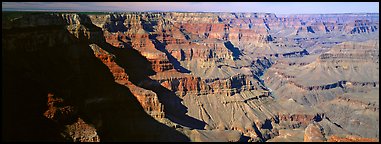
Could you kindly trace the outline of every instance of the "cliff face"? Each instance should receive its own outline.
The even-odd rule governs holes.
[[[106,41],[101,42],[102,36],[92,39],[92,32],[103,35],[101,29],[85,23],[76,26],[68,23],[62,23],[56,26],[44,26],[48,23],[42,22],[34,25],[13,25],[9,28],[3,29],[3,64],[6,68],[3,74],[4,91],[3,104],[4,119],[3,128],[4,136],[6,141],[17,141],[21,140],[30,141],[144,141],[188,141],[189,139],[179,132],[157,121],[150,116],[146,114],[134,94],[126,87],[116,82],[124,81],[126,77],[120,68],[112,64],[112,59],[108,59],[107,55],[102,55],[102,51],[96,54],[91,47],[93,43],[104,45]],[[138,60],[139,70],[150,71],[140,67],[147,63],[137,51],[127,51],[129,57]],[[50,17],[58,19],[63,17],[40,13],[38,17]],[[79,28],[74,31],[67,30],[73,27]],[[72,17],[79,17],[75,13]],[[20,17],[19,22],[25,19]],[[115,71],[119,74],[112,75]],[[88,31],[91,35],[85,35]]]
[[[347,93],[378,89],[378,65],[378,43],[374,40],[358,43],[365,40],[378,38],[378,18],[373,14],[309,15],[278,16],[268,13],[117,13],[84,15],[80,14],[27,14],[21,17],[3,21],[3,65],[8,68],[3,75],[5,86],[5,101],[18,102],[18,98],[39,102],[37,106],[22,100],[26,107],[38,107],[38,111],[31,108],[27,113],[19,110],[12,112],[6,111],[6,123],[12,123],[4,129],[12,132],[7,135],[9,140],[18,139],[16,135],[23,127],[28,126],[23,136],[27,135],[34,128],[29,126],[30,122],[38,120],[40,126],[47,121],[55,126],[51,129],[58,138],[70,141],[185,141],[189,140],[196,141],[265,141],[287,133],[282,129],[303,129],[313,122],[319,122],[324,130],[333,130],[322,137],[326,140],[330,135],[349,130],[362,132],[346,134],[379,138],[375,131],[367,133],[359,125],[346,127],[339,124],[344,122],[323,106],[328,105],[336,111],[347,113],[335,102],[346,98]],[[28,92],[16,91],[19,83],[32,89],[34,97],[28,97]],[[34,116],[30,119],[23,120],[21,126],[11,120],[28,117],[28,113]],[[369,104],[368,109],[378,112],[378,104]],[[368,103],[360,100],[353,101],[355,106]],[[327,74],[320,78],[311,78],[310,72],[315,75]],[[5,109],[12,109],[17,106],[5,104]],[[374,121],[372,113],[364,121]],[[43,134],[35,138],[43,138],[49,135]],[[310,109],[306,104],[315,106]]]

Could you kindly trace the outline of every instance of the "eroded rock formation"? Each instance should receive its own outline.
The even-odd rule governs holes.
[[[24,98],[29,101],[38,101],[39,106],[34,106],[25,101],[25,107],[39,107],[16,116],[10,112],[4,113],[10,117],[4,121],[11,124],[5,127],[8,141],[17,139],[16,133],[24,126],[37,119],[39,126],[49,122],[56,136],[52,140],[62,140],[59,134],[66,132],[67,137],[62,138],[68,141],[265,141],[304,141],[327,140],[330,135],[331,141],[340,141],[334,135],[341,134],[378,139],[378,127],[369,127],[378,121],[379,106],[378,101],[379,86],[378,67],[379,60],[378,27],[378,14],[300,15],[279,16],[269,13],[186,13],[170,12],[151,13],[135,12],[133,13],[69,14],[48,13],[28,14],[11,19],[3,19],[3,54],[4,66],[5,100],[15,104],[18,100],[13,96]],[[33,85],[32,96],[15,90],[19,82],[22,86]],[[16,124],[12,120],[31,116],[25,113],[30,113],[33,118],[22,120],[23,124],[10,131]],[[27,135],[34,127],[29,126],[22,136]],[[5,103],[5,109],[15,109],[13,105]],[[48,136],[42,133],[36,139]],[[48,104],[46,109],[46,96],[48,92]],[[357,114],[350,114],[355,111],[362,111]],[[358,95],[365,95],[363,99]]]

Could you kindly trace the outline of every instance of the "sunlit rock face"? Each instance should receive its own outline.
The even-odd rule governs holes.
[[[24,126],[26,130],[19,137],[26,136],[39,126],[50,127],[35,138],[52,137],[46,141],[224,141],[378,141],[379,85],[379,29],[378,14],[277,15],[270,13],[226,13],[134,12],[132,13],[68,14],[45,13],[37,14],[27,14],[11,19],[3,19],[3,55],[5,100],[10,102],[3,106],[7,109],[16,109],[15,103],[21,103],[26,111],[17,110],[5,113],[9,117],[4,122],[10,124],[3,129],[12,130],[6,137],[10,141],[18,139],[16,135]],[[25,86],[27,90],[15,90]],[[20,113],[16,117],[13,112]],[[36,125],[30,126],[36,120]]]

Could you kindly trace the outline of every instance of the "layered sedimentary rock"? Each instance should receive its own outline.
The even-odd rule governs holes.
[[[310,60],[305,63],[302,61],[295,63],[288,60],[276,64],[266,72],[264,76],[266,85],[272,89],[274,94],[281,98],[290,99],[295,99],[298,103],[316,106],[317,108],[322,110],[330,120],[344,129],[362,137],[378,137],[377,128],[369,126],[378,123],[378,119],[373,118],[378,117],[379,105],[375,100],[378,100],[379,78],[378,74],[379,48],[378,41],[371,40],[364,42],[345,42],[335,46],[329,51],[318,56],[314,56],[315,60]]]
[[[147,114],[135,96],[127,87],[118,83],[126,83],[130,78],[123,74],[123,70],[112,64],[112,55],[115,55],[115,51],[109,55],[94,52],[90,45],[94,43],[108,50],[101,28],[81,20],[89,18],[84,15],[70,14],[71,19],[78,23],[66,23],[66,17],[54,14],[39,13],[35,16],[27,14],[10,22],[10,27],[3,26],[3,54],[4,66],[8,68],[4,70],[3,81],[5,85],[4,102],[5,116],[3,130],[7,132],[5,136],[6,141],[129,141],[189,141],[187,137],[179,132],[157,121]],[[148,71],[141,65],[148,63],[137,51],[127,51],[129,58],[137,60],[135,64],[139,65],[138,69]],[[122,66],[131,66],[129,62]],[[152,131],[142,131],[148,129]]]
[[[115,22],[115,26],[106,23],[102,27],[105,31],[106,37],[108,32],[118,35],[119,45],[112,41],[108,42],[117,47],[122,43],[131,43],[132,47],[140,52],[149,60],[157,73],[149,78],[157,81],[164,87],[180,96],[188,110],[189,115],[207,123],[204,129],[227,129],[240,131],[246,136],[252,137],[252,140],[265,140],[278,134],[275,129],[265,130],[264,126],[255,126],[253,131],[251,127],[237,126],[225,118],[216,119],[220,114],[215,110],[224,106],[215,102],[221,101],[223,105],[231,103],[219,100],[218,95],[223,95],[236,97],[240,95],[248,95],[247,100],[243,99],[243,104],[255,109],[252,103],[246,103],[251,100],[250,95],[263,94],[267,100],[268,91],[259,80],[252,77],[259,77],[262,71],[271,66],[271,59],[255,61],[262,56],[277,57],[302,57],[310,53],[305,49],[310,48],[315,53],[324,52],[325,48],[344,41],[348,38],[338,37],[338,33],[355,35],[365,33],[369,35],[376,35],[378,21],[362,21],[363,16],[334,16],[324,19],[331,16],[299,16],[292,18],[278,18],[273,14],[221,13],[185,13],[129,13],[111,16],[110,21],[119,21],[123,21],[125,28],[116,29],[122,22]],[[312,121],[316,121],[316,114],[289,114],[293,112],[277,112],[280,108],[263,108],[274,113],[267,116],[253,117],[248,117],[248,121],[258,121],[257,125],[263,125],[268,120],[275,122],[279,119],[280,123],[273,126],[292,128],[305,127]],[[309,91],[323,90],[338,87],[347,83],[347,81],[338,81],[319,86],[307,86],[293,82],[296,87]],[[336,37],[337,41],[324,42],[328,37]],[[205,104],[216,105],[212,108],[206,108]],[[312,48],[316,45],[324,45],[324,48]],[[202,96],[212,99],[218,98],[213,101],[203,99]],[[287,78],[292,78],[295,76],[288,76],[284,73],[280,73]],[[327,94],[325,99],[331,99],[331,94]],[[300,65],[307,65],[309,61],[300,63]],[[363,83],[354,83],[356,85],[363,85]],[[244,91],[260,91],[249,93]],[[193,98],[195,94],[201,97]],[[285,36],[291,32],[292,36]],[[359,33],[357,29],[363,29]],[[325,55],[319,56],[324,59]],[[194,106],[195,102],[200,104]],[[252,114],[257,115],[258,111]],[[341,93],[335,91],[331,93]],[[370,85],[378,83],[370,83]]]
[[[98,46],[95,44],[91,44],[90,46],[94,52],[94,55],[98,58],[109,68],[111,73],[113,74],[115,82],[116,82],[129,88],[134,96],[135,96],[142,106],[145,111],[149,114],[151,114],[154,118],[159,119],[163,118],[164,116],[163,106],[159,101],[156,94],[153,92],[137,86],[133,84],[133,83],[129,81],[128,76],[125,72],[125,70],[121,67],[114,61],[115,55],[113,55],[102,49]]]
[[[368,127],[378,121],[378,81],[378,14],[308,15],[279,16],[269,13],[179,13],[175,12],[149,13],[134,12],[134,13],[72,14],[34,14],[3,21],[3,51],[7,61],[5,66],[12,68],[6,71],[6,83],[11,83],[12,78],[22,81],[44,85],[35,87],[43,89],[41,98],[28,98],[32,101],[45,98],[41,105],[46,106],[46,94],[49,93],[48,108],[33,113],[43,115],[60,130],[60,125],[69,130],[67,141],[132,141],[136,140],[185,141],[303,141],[303,134],[308,141],[317,129],[311,123],[318,123],[324,135],[321,140],[338,134],[353,135],[378,139],[377,127]],[[15,100],[9,96],[19,93],[13,90],[17,85],[8,85],[7,99]],[[21,70],[13,66],[12,62],[22,66]],[[362,111],[357,114],[348,114],[356,111]],[[358,96],[365,94],[366,100]],[[57,99],[54,95],[63,96]],[[19,97],[27,97],[22,93]],[[14,108],[11,104],[6,108]]]
[[[298,96],[307,98],[303,100],[299,99],[300,103],[311,103],[309,104],[319,103],[319,101],[311,99],[308,94],[310,91],[327,92],[338,94],[349,91],[353,92],[358,91],[363,91],[367,89],[377,88],[379,84],[378,79],[378,53],[379,49],[378,41],[370,41],[360,43],[350,42],[345,42],[334,47],[329,51],[320,55],[316,60],[307,64],[295,64],[286,62],[278,63],[268,70],[264,77],[271,88],[272,89],[282,93],[287,98],[294,98]],[[283,89],[285,84],[293,88]],[[292,92],[297,92],[295,96],[291,96]],[[314,77],[314,75],[322,75],[318,77]],[[320,99],[320,103],[326,99]],[[328,96],[325,92],[324,96]],[[363,87],[360,90],[359,87]],[[285,95],[286,92],[288,96]]]

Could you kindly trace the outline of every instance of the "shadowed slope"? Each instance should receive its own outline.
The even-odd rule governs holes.
[[[54,122],[44,117],[43,113],[47,108],[46,103],[47,93],[52,92],[62,96],[63,99],[78,109],[78,117],[84,118],[84,121],[95,127],[100,137],[101,141],[189,141],[189,139],[181,133],[158,122],[148,115],[144,111],[136,99],[127,88],[114,82],[112,75],[106,66],[94,56],[87,40],[78,39],[68,32],[63,25],[52,28],[41,26],[43,31],[29,27],[28,31],[18,27],[10,29],[3,33],[3,84],[3,117],[5,118],[2,124],[3,136],[5,141],[64,141],[61,135],[63,124]],[[128,62],[133,60],[139,64],[139,59],[133,56],[128,58]],[[5,40],[7,42],[14,41],[19,43],[4,43]],[[18,29],[20,33],[14,32]]]

